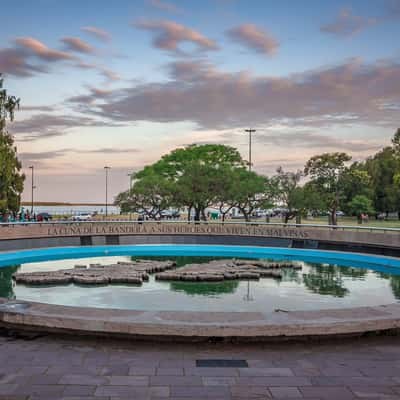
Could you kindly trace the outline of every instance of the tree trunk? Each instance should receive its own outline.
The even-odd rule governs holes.
[[[203,221],[207,221],[207,218],[205,214],[205,210],[203,209],[201,209],[201,216]]]
[[[244,216],[245,217],[245,221],[248,222],[250,222],[250,213],[249,213],[244,209],[240,209],[240,210]]]
[[[336,210],[332,210],[331,213],[331,225],[337,225],[337,219]]]
[[[288,223],[289,219],[289,214],[287,213],[285,213],[284,222],[286,225]]]
[[[191,218],[191,213],[192,207],[190,207],[192,206],[188,207],[188,210],[187,219],[189,223]]]
[[[201,210],[199,208],[195,208],[195,215],[194,219],[196,222],[200,221],[200,214]]]

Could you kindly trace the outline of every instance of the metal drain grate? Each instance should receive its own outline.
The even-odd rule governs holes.
[[[214,367],[235,368],[247,368],[248,364],[246,360],[224,359],[202,359],[200,360],[196,360],[196,367]]]

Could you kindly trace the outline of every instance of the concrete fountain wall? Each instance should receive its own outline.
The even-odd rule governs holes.
[[[400,256],[400,230],[386,230],[351,228],[338,228],[301,225],[301,226],[273,224],[217,223],[199,224],[180,222],[151,222],[141,223],[131,222],[100,222],[68,223],[12,224],[0,226],[0,251],[49,247],[70,246],[84,246],[146,244],[204,244],[249,245],[275,247],[283,247],[361,252],[393,256]]]
[[[397,331],[400,327],[400,304],[395,304],[339,310],[290,311],[266,313],[258,312],[206,312],[118,310],[60,306],[15,300],[0,299],[0,328],[35,331],[138,338],[148,340],[201,340],[220,339],[253,341],[316,337],[338,335],[361,335],[368,332],[387,331]],[[246,246],[259,246],[251,249],[251,256],[256,257],[256,251],[273,252],[280,246],[282,253],[324,253],[324,257],[334,252],[325,250],[338,250],[352,253],[341,253],[343,258],[356,257],[376,259],[380,257],[354,253],[373,253],[379,255],[400,256],[400,230],[366,230],[354,228],[339,228],[308,226],[291,226],[268,224],[243,224],[237,223],[221,224],[109,222],[93,222],[89,223],[57,223],[0,225],[0,249],[5,257],[12,256],[12,250],[25,250],[29,259],[36,252],[59,252],[63,256],[70,251],[77,251],[73,248],[56,249],[55,247],[78,246],[80,251],[95,252],[102,246],[107,245],[103,250],[109,252],[114,248],[116,254],[120,254],[125,245],[149,244],[224,245],[238,246],[247,258]],[[399,268],[400,259],[382,257],[384,265]],[[157,246],[146,246],[148,251]],[[28,250],[51,247],[43,250]],[[191,246],[198,250],[199,246]]]

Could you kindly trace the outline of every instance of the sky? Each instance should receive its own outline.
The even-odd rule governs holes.
[[[201,1],[167,0],[118,0],[113,2],[101,0],[21,0],[9,3],[0,27],[0,68],[8,93],[21,98],[21,107],[8,129],[14,136],[23,169],[27,175],[23,200],[30,201],[31,171],[28,166],[35,166],[35,201],[105,202],[105,166],[109,166],[109,201],[119,192],[129,187],[129,173],[139,170],[175,148],[195,143],[218,143],[237,147],[246,160],[248,156],[248,138],[244,130],[254,127],[252,154],[253,170],[270,176],[280,166],[289,171],[300,170],[311,156],[327,152],[347,152],[356,160],[364,159],[388,144],[400,122],[400,0],[309,0],[305,2],[286,0],[205,0]]]

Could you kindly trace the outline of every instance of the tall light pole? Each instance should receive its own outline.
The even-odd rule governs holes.
[[[29,166],[29,169],[31,169],[31,215],[33,215],[34,201],[34,188],[35,190],[34,181],[34,166]]]
[[[132,188],[132,176],[135,174],[131,173],[128,173],[127,175],[129,178],[129,189],[131,192]]]
[[[245,129],[245,132],[248,133],[249,133],[249,171],[251,171],[252,164],[252,160],[251,156],[252,156],[251,152],[252,140],[252,133],[255,133],[256,131],[256,129]]]
[[[105,197],[106,201],[105,204],[105,215],[107,218],[108,212],[108,170],[112,167],[106,166],[104,167],[105,171]]]

